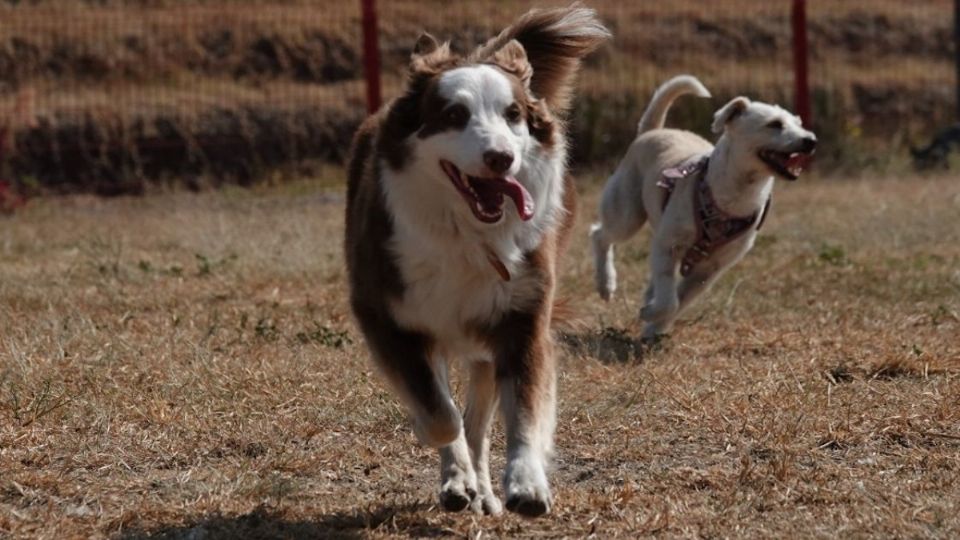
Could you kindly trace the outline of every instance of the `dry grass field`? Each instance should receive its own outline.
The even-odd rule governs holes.
[[[337,169],[318,181],[193,195],[179,192],[109,200],[80,196],[32,201],[22,212],[0,219],[0,538],[178,538],[637,537],[958,537],[960,530],[960,187],[955,178],[804,180],[778,186],[774,208],[755,251],[726,277],[659,350],[634,350],[636,302],[645,280],[647,234],[619,250],[622,295],[606,306],[593,294],[585,238],[602,175],[584,175],[577,238],[565,262],[561,287],[581,312],[581,325],[563,336],[557,452],[553,475],[555,513],[541,520],[442,513],[435,504],[439,463],[434,451],[418,446],[401,410],[373,372],[362,340],[348,314],[341,249],[343,198]],[[494,468],[502,471],[503,440],[499,425],[494,433]]]

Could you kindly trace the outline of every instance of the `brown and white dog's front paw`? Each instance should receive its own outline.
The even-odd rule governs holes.
[[[530,458],[518,458],[510,461],[507,467],[504,482],[507,510],[528,517],[537,517],[549,513],[552,503],[552,498],[543,465]]]
[[[477,496],[477,483],[475,475],[472,470],[468,471],[457,468],[453,468],[456,470],[445,472],[439,497],[442,508],[447,511],[456,512],[464,510],[476,500]]]
[[[502,513],[502,504],[498,497],[493,494],[492,490],[479,486],[479,490],[476,496],[470,504],[470,509],[475,513],[479,515],[498,515]]]

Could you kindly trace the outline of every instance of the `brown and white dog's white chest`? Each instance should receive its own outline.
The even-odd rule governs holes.
[[[390,304],[392,314],[401,326],[428,333],[434,341],[435,350],[442,356],[476,360],[489,359],[490,351],[477,338],[475,331],[477,327],[495,324],[506,312],[525,307],[535,300],[539,289],[537,279],[526,266],[523,253],[519,247],[501,244],[496,254],[510,275],[510,280],[504,280],[488,259],[490,253],[481,243],[465,240],[460,242],[442,243],[401,227],[396,230],[389,245],[394,256],[404,284],[404,292],[401,298],[393,300]]]

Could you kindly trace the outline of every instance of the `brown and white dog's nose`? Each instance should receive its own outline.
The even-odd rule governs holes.
[[[812,135],[801,140],[801,152],[806,153],[812,153],[816,149],[817,145],[817,141],[816,137]]]
[[[503,174],[510,169],[514,160],[514,155],[507,151],[491,151],[493,150],[484,152],[483,156],[483,160],[486,166],[495,174]]]

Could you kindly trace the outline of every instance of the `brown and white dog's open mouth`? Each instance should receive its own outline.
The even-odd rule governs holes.
[[[790,181],[797,180],[802,172],[809,164],[812,158],[813,153],[793,152],[785,152],[768,149],[763,149],[758,152],[758,157],[771,168],[773,172]]]
[[[476,218],[480,221],[486,223],[498,223],[503,216],[504,195],[508,197],[514,202],[519,217],[524,221],[530,220],[534,214],[534,204],[530,194],[524,186],[515,178],[511,176],[486,178],[476,177],[464,174],[451,162],[444,160],[440,160],[441,167],[468,205]]]

